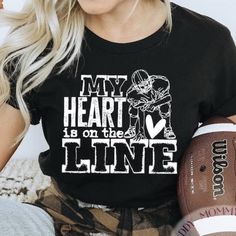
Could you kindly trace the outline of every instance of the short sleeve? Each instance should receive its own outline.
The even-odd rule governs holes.
[[[221,46],[218,46],[218,51],[216,54],[219,59],[218,64],[214,64],[214,68],[212,68],[216,73],[213,80],[210,83],[207,100],[202,104],[200,111],[201,117],[199,122],[204,122],[209,118],[213,116],[223,116],[227,117],[229,116],[236,115],[236,49],[234,41],[229,30],[227,28],[226,31],[220,40],[221,40]],[[214,58],[211,59],[214,60]]]
[[[31,122],[30,123],[31,125],[35,125],[39,124],[41,117],[39,108],[37,102],[37,93],[34,89],[32,90],[23,96],[24,100],[26,103],[27,107],[29,110],[31,118]],[[16,83],[17,73],[15,70],[14,66],[16,61],[14,61],[5,68],[4,68],[9,78],[10,82],[10,96],[9,100],[6,101],[6,103],[12,106],[17,109],[19,109],[19,106],[17,102],[16,95]]]

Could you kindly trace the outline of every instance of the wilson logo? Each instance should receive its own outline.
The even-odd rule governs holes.
[[[212,177],[213,185],[213,197],[215,198],[220,196],[224,194],[225,193],[224,182],[224,177],[223,175],[224,169],[228,167],[227,154],[227,140],[219,140],[221,141],[216,141],[212,143],[212,149],[213,157],[212,156],[213,163],[212,161],[213,170],[212,168],[213,174],[213,179]]]

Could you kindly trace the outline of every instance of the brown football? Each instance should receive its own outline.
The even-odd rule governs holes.
[[[230,120],[224,117],[213,117],[199,127],[193,136],[191,141],[182,158],[179,172],[178,189],[178,197],[181,210],[184,216],[200,208],[221,205],[236,205],[236,125]]]

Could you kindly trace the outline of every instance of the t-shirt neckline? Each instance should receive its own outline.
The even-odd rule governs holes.
[[[169,33],[167,27],[167,21],[165,21],[159,29],[158,29],[153,33],[145,37],[145,38],[130,42],[124,43],[119,43],[111,41],[110,41],[99,36],[88,28],[89,27],[85,26],[84,31],[84,38],[85,42],[89,45],[90,48],[97,48],[104,51],[122,54],[123,53],[127,53],[138,52],[144,49],[146,49],[160,43],[163,38],[163,36],[167,35]],[[173,13],[172,11],[172,15],[173,17]]]

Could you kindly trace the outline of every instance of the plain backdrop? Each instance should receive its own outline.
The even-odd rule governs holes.
[[[174,0],[173,2],[205,15],[209,16],[227,26],[231,31],[233,37],[236,42],[236,15],[235,17],[236,7],[235,0],[178,0]],[[38,158],[39,152],[46,150],[48,146],[43,136],[41,124],[35,126],[31,126],[27,134],[19,147],[15,153],[14,152],[13,158]],[[4,7],[11,10],[15,10],[15,11],[19,10],[26,0],[17,1],[15,0],[4,0]],[[4,33],[7,29],[2,28],[0,31],[0,35],[4,36]]]

